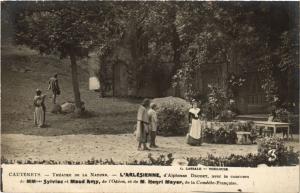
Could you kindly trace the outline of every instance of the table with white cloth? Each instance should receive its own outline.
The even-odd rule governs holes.
[[[286,129],[287,131],[287,139],[289,138],[290,126],[290,124],[288,123],[279,122],[265,121],[254,121],[254,123],[256,126],[257,127],[262,127],[266,129],[271,128],[273,128],[273,134],[276,135],[276,131],[278,127],[279,128]],[[284,131],[283,134],[284,136]]]

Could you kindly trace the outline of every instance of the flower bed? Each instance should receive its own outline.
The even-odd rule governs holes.
[[[253,122],[249,121],[240,121],[236,122],[206,122],[206,127],[203,131],[203,141],[207,143],[229,144],[236,144],[237,140],[237,132],[241,131],[245,132],[249,132],[249,137],[252,143],[255,141],[257,135],[256,132]]]
[[[207,121],[206,123],[206,127],[212,129],[217,130],[221,128],[224,128],[226,130],[230,130],[232,129],[236,131],[246,131],[250,132],[254,127],[254,122],[252,121],[243,121],[225,122],[219,122]]]
[[[264,164],[268,166],[291,166],[299,164],[299,152],[294,152],[293,147],[289,147],[289,149],[285,146],[285,142],[279,138],[267,138],[269,137],[258,140],[258,154],[252,154],[250,153],[244,156],[240,155],[231,154],[230,156],[222,157],[212,155],[208,155],[207,157],[192,158],[188,158],[188,165],[191,166],[203,165],[206,166],[215,166],[238,167],[256,167],[261,164]]]
[[[233,130],[226,130],[223,128],[221,128],[217,130],[209,128],[205,128],[203,131],[203,142],[208,143],[226,144],[235,144],[237,139],[237,135],[235,131]]]
[[[259,139],[258,142],[258,154],[267,157],[269,162],[273,165],[286,165],[289,163],[294,163],[299,161],[297,157],[296,157],[292,146],[291,145],[288,149],[285,145],[285,142],[280,138],[275,137],[269,138],[271,137],[264,137],[266,138]]]

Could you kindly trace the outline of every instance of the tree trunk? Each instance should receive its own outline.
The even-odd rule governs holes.
[[[76,57],[72,51],[70,53],[71,66],[72,76],[72,82],[73,90],[75,101],[75,105],[78,113],[82,111],[82,108],[80,94],[78,80],[77,70]]]
[[[176,27],[175,25],[172,25],[172,35],[173,35],[171,44],[174,52],[173,59],[174,66],[173,67],[169,80],[171,83],[173,75],[175,75],[177,71],[177,70],[181,68],[180,57],[181,59],[181,52],[180,47],[181,45],[179,36],[177,32]],[[175,90],[175,96],[179,97],[180,95],[180,86],[178,85],[176,85]]]
[[[136,26],[135,27],[136,23],[134,22],[132,22],[129,27],[130,45],[130,51],[132,60],[131,69],[132,74],[130,78],[131,79],[130,83],[131,82],[130,86],[131,88],[131,95],[133,96],[137,96],[139,87],[140,86],[139,79],[138,68],[139,70],[139,56],[140,58],[138,47],[138,41],[140,40],[139,33]]]

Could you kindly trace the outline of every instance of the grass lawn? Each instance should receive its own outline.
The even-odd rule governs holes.
[[[73,100],[73,94],[71,82],[71,76],[69,60],[60,60],[52,56],[41,56],[37,53],[28,49],[21,47],[4,47],[2,50],[2,98],[1,106],[2,110],[2,133],[17,133],[35,135],[50,136],[70,134],[108,134],[129,133],[133,132],[133,126],[135,122],[137,106],[140,101],[136,99],[99,98],[97,92],[88,90],[88,80],[89,76],[87,68],[87,62],[83,60],[79,62],[80,69],[78,69],[81,97],[85,104],[86,108],[92,116],[90,118],[80,119],[73,118],[69,115],[56,115],[49,112],[51,108],[51,92],[47,90],[48,84],[48,80],[54,73],[58,72],[62,94],[58,98],[58,103]],[[37,87],[47,94],[46,106],[48,110],[46,114],[46,120],[47,128],[40,129],[33,126],[33,98]]]

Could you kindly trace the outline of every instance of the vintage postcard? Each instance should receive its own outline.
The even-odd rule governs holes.
[[[1,192],[27,192],[273,192],[299,192],[299,1],[274,2],[171,1],[1,1]]]

